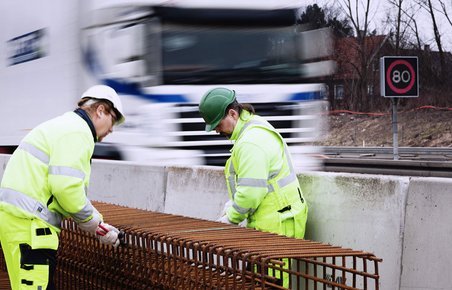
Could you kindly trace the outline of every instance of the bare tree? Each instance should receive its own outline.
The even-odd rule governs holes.
[[[348,97],[348,107],[357,110],[369,110],[373,105],[375,98],[369,98],[368,95],[370,86],[372,86],[373,67],[375,66],[375,60],[378,54],[379,46],[370,45],[372,41],[368,38],[369,34],[370,15],[374,15],[377,11],[371,11],[371,0],[340,0],[338,3],[346,16],[350,21],[356,33],[356,43],[354,47],[350,47],[350,54],[356,56],[356,62],[351,62],[350,64],[353,68],[355,77],[352,77],[350,94]]]
[[[395,52],[397,56],[399,54],[400,44],[402,36],[401,30],[402,20],[403,22],[402,18],[403,12],[402,14],[403,9],[402,7],[404,0],[389,0],[390,4],[396,7],[397,15],[396,13],[395,26],[395,31],[394,35],[395,39]]]
[[[407,27],[411,28],[412,32],[414,33],[415,41],[416,45],[413,45],[420,50],[421,48],[422,50],[422,40],[421,42],[419,31],[417,22],[415,16],[417,15],[415,14],[410,14],[406,13],[410,20],[408,25]]]
[[[419,5],[411,1],[403,0],[387,0],[391,11],[395,10],[395,14],[388,13],[386,20],[386,24],[390,27],[390,33],[393,38],[394,47],[396,55],[399,55],[401,49],[414,48],[418,50],[422,50],[422,43],[419,32],[418,24],[416,19],[419,13],[420,7]]]
[[[420,6],[428,12],[431,18],[432,25],[435,42],[439,53],[440,67],[440,79],[442,84],[446,83],[447,78],[447,74],[448,70],[446,66],[445,55],[442,40],[437,21],[437,17],[435,13],[439,10],[433,5],[432,0],[419,0],[418,2]]]
[[[449,11],[449,10],[451,7],[448,8],[446,2],[445,2],[442,0],[438,0],[439,4],[440,4],[441,8],[440,12],[444,15],[450,25],[452,26],[452,22],[451,17]],[[451,4],[450,6],[452,6],[452,1]]]

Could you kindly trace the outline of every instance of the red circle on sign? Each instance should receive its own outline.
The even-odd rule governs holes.
[[[404,60],[397,60],[390,64],[390,65],[387,70],[386,75],[386,80],[389,86],[394,92],[399,94],[403,94],[409,91],[413,86],[415,82],[415,78],[416,78],[414,69],[408,61]],[[412,77],[411,78],[410,82],[407,86],[407,87],[400,89],[394,86],[394,85],[391,80],[390,74],[392,70],[395,66],[400,64],[401,65],[405,65],[409,70]]]

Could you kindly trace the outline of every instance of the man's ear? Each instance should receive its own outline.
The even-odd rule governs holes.
[[[235,110],[233,109],[229,109],[228,114],[230,114],[236,121],[239,117],[239,113]]]
[[[96,111],[98,115],[99,113],[99,117],[101,113],[104,114],[105,112],[105,106],[101,104],[97,107]]]

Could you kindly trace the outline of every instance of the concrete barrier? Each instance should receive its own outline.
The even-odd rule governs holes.
[[[95,160],[92,164],[92,171],[88,195],[90,199],[128,206],[130,207],[162,212],[165,210],[166,188],[166,179],[167,173],[165,167],[149,166],[123,162],[121,161],[113,161]]]
[[[3,173],[6,167],[6,165],[9,159],[10,155],[4,154],[0,154],[0,177],[4,176],[3,175]]]
[[[215,167],[198,166],[196,167],[169,167],[167,170],[167,187],[165,207],[164,212],[205,219],[214,220],[218,218],[225,203],[228,199],[228,195],[222,167]]]
[[[90,199],[144,209],[205,219],[214,220],[219,216],[224,204],[228,199],[227,189],[224,180],[223,168],[202,166],[190,167],[162,167],[142,165],[127,162],[95,160],[92,166],[92,173],[89,194]]]
[[[394,176],[314,172],[299,174],[302,189],[309,204],[309,214],[306,238],[349,248],[371,252],[384,259],[380,268],[381,278],[380,289],[423,289],[427,290],[450,289],[449,266],[452,261],[452,212],[449,207],[452,203],[452,180],[445,178],[415,178]],[[222,168],[218,167],[166,167],[148,166],[122,162],[94,160],[89,195],[91,199],[151,210],[213,220],[217,218],[228,198]],[[0,155],[0,176],[2,174],[9,155]]]
[[[403,254],[402,261],[403,269],[401,277],[401,285],[400,289],[406,290],[411,289],[452,289],[452,283],[450,267],[452,262],[452,179],[448,178],[412,178],[410,182],[406,207],[406,220],[404,230]]]
[[[320,241],[344,247],[371,252],[384,260],[380,269],[381,277],[381,289],[398,289],[400,278],[405,204],[409,181],[408,177],[383,176],[339,173],[311,173],[307,175],[298,176],[309,205],[309,210],[307,230],[305,238],[311,240]]]

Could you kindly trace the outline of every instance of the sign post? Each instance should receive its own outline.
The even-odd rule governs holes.
[[[380,90],[382,96],[391,98],[392,108],[393,149],[393,154],[394,160],[399,160],[398,147],[398,137],[397,114],[397,110],[398,102],[400,97],[418,97],[419,93],[418,57],[410,56],[385,56],[380,58]]]
[[[395,97],[391,98],[392,108],[392,120],[393,140],[393,157],[394,161],[399,159],[398,146],[398,134],[397,109],[399,98]]]

